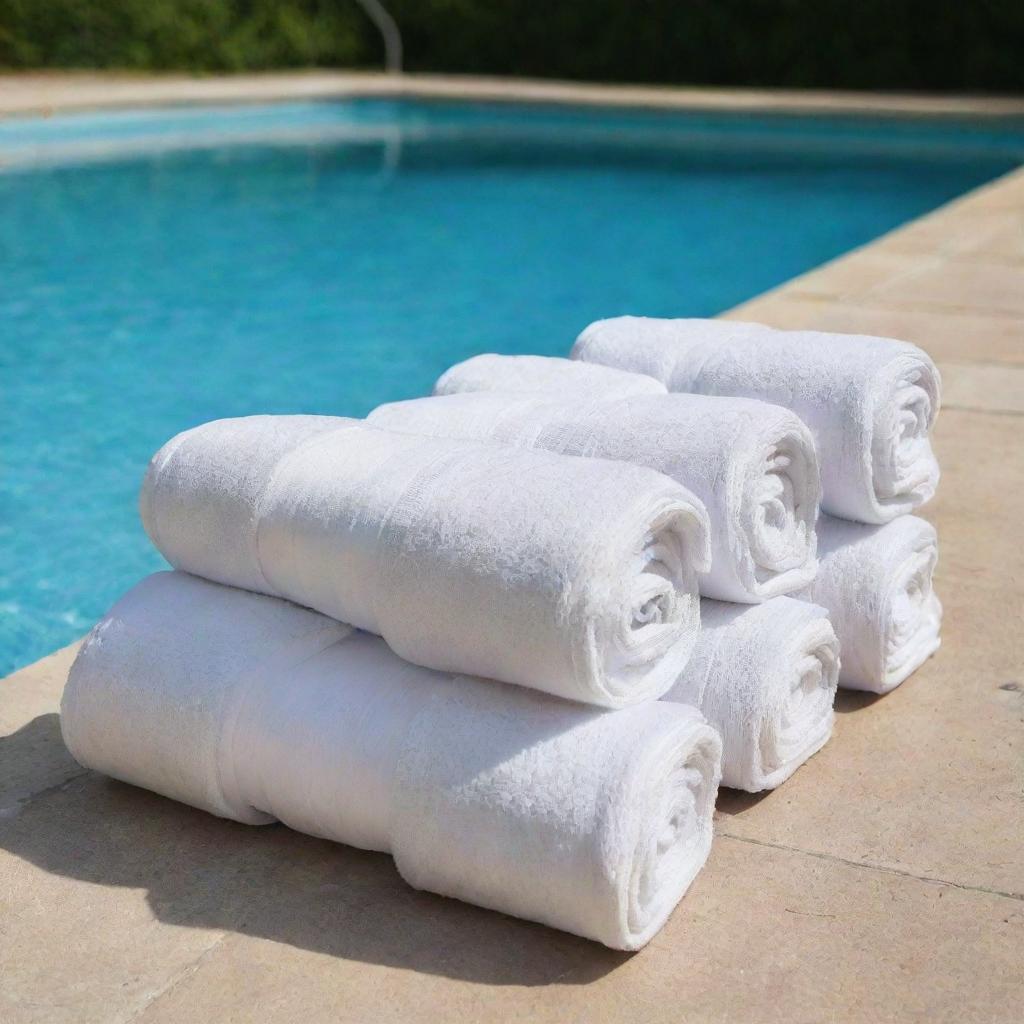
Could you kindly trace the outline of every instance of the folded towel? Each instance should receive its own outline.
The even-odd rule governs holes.
[[[89,635],[73,665],[62,702],[61,729],[73,757],[87,767],[237,821],[258,825],[276,820],[316,836],[394,855],[400,873],[411,885],[562,928],[621,949],[638,949],[658,931],[707,858],[721,747],[717,734],[693,708],[658,702],[610,713],[490,681],[455,678],[403,662],[379,639],[277,599],[225,587],[180,573],[159,573],[128,592]]]
[[[687,668],[664,700],[696,705],[723,737],[722,785],[754,792],[776,788],[830,739],[833,725],[833,706],[839,671],[839,643],[823,607],[781,596],[758,606],[745,606],[706,600],[702,602],[703,629]]]
[[[143,522],[154,544],[174,567],[220,582],[288,599],[382,636],[400,656],[427,667],[500,679],[602,706],[618,707],[660,697],[683,668],[699,628],[696,572],[707,568],[707,514],[698,500],[673,481],[646,468],[483,444],[391,434],[345,418],[261,416],[210,423],[177,435],[151,461],[140,499]]]
[[[571,357],[648,374],[664,382],[670,391],[739,396],[769,401],[793,410],[808,424],[817,444],[823,486],[822,508],[834,515],[869,523],[883,523],[914,510],[932,497],[940,474],[928,437],[939,407],[940,377],[930,357],[915,345],[890,339],[814,332],[781,332],[759,325],[713,320],[622,317],[593,323],[578,338]]]
[[[652,377],[593,363],[581,363],[561,358],[528,355],[520,356],[507,356],[495,354],[481,354],[454,365],[441,376],[434,385],[433,394],[438,396],[458,393],[499,390],[509,392],[545,393],[617,397],[644,394],[666,394],[666,386]]]
[[[899,685],[939,648],[942,607],[933,589],[933,574],[938,556],[937,535],[933,526],[919,517],[907,516],[875,528],[822,515],[819,522],[820,566],[818,575],[804,593],[805,598],[826,607],[840,642],[842,663],[839,679],[840,687],[884,693]]]
[[[490,392],[421,399],[381,406],[367,418],[374,426],[435,436],[486,439],[569,455],[594,456],[631,462],[665,473],[694,493],[706,505],[711,521],[711,568],[698,582],[702,595],[750,604],[807,586],[816,569],[814,525],[820,496],[818,472],[812,437],[796,415],[777,406],[748,400],[687,395],[650,395],[619,399],[570,400]]]

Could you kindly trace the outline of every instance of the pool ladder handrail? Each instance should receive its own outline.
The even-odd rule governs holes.
[[[379,0],[356,0],[381,33],[385,49],[385,67],[387,74],[401,74],[403,69],[403,46],[401,34],[395,19]]]

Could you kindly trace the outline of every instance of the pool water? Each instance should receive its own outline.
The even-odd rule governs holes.
[[[135,497],[149,455],[175,432],[208,419],[261,412],[365,415],[376,403],[422,394],[450,363],[482,351],[565,354],[578,330],[594,318],[623,314],[712,316],[1018,165],[1024,157],[1024,127],[1018,122],[955,123],[712,116],[496,105],[358,101],[80,115],[0,122],[0,675],[79,636],[138,577],[163,566],[139,525]]]

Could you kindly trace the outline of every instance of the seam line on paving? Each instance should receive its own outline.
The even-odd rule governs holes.
[[[61,791],[68,787],[71,783],[91,773],[90,769],[80,768],[61,780],[40,790],[24,793],[15,793],[6,798],[11,802],[0,808],[0,822],[5,818],[15,816],[23,809],[35,801]]]
[[[944,885],[966,891],[992,895],[1016,901],[1024,902],[1024,894],[1005,891],[983,886],[967,884],[927,875],[919,875],[910,871],[869,862],[851,860],[837,855],[767,841],[716,830],[716,837],[799,854],[828,862],[841,864],[859,869],[877,871],[912,879],[922,882]]]
[[[1024,415],[1024,413],[1014,410],[994,408],[988,408],[965,405],[961,405],[954,402],[944,401],[942,407],[943,411],[949,410],[975,414],[1016,417]]]
[[[965,315],[996,321],[1019,321],[1022,313],[1003,307],[994,308],[960,303],[942,303],[912,298],[902,299],[870,291],[858,293],[848,292],[815,292],[803,290],[798,281],[794,281],[792,285],[786,287],[786,299],[803,302],[810,300],[817,303],[854,306],[858,310],[874,311],[882,313],[899,312],[914,312],[940,317],[948,314]],[[763,293],[757,300],[781,296],[781,293]],[[887,281],[875,287],[888,287],[891,281]]]
[[[880,312],[915,312],[926,313],[939,317],[951,314],[982,316],[996,320],[1020,321],[1024,312],[1004,307],[983,309],[978,306],[958,303],[945,303],[916,300],[900,300],[896,298],[890,299],[883,295],[868,294],[863,296],[838,296],[837,301],[859,308],[869,309],[873,308]]]
[[[1006,364],[989,360],[977,360],[953,357],[951,358],[943,358],[935,360],[939,365],[953,369],[963,369],[968,370],[980,368],[996,368],[1002,370],[1011,370],[1020,369],[1020,367],[1007,366]],[[1022,343],[1024,343],[1024,334],[1022,334]]]
[[[976,249],[956,249],[941,254],[944,263],[952,264],[966,268],[1021,269],[1024,264],[1024,256],[1011,254],[993,253],[982,248]],[[935,250],[916,244],[907,243],[907,248],[889,249],[891,255],[910,258],[935,254]]]
[[[732,319],[733,315],[745,315],[747,305],[771,301],[808,305],[828,305],[851,306],[862,311],[885,313],[896,311],[944,316],[950,314],[965,315],[984,320],[1018,322],[1022,315],[1016,312],[977,306],[947,306],[937,307],[929,303],[911,299],[890,302],[877,295],[866,293],[857,294],[806,289],[800,276],[784,284],[755,296],[717,316]],[[807,272],[808,276],[817,273],[819,268]],[[810,330],[825,330],[825,328],[804,328]]]
[[[172,977],[160,988],[149,996],[124,1019],[124,1024],[133,1024],[141,1019],[154,1004],[170,993],[182,982],[193,976],[229,935],[227,931],[222,931],[214,941],[180,971]]]

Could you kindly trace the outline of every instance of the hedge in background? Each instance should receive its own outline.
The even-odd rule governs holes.
[[[317,3],[310,0],[0,0],[0,66],[15,68],[49,67],[148,70],[231,71],[310,66],[357,66],[374,58],[372,29],[353,0]]]
[[[973,91],[1024,92],[1024,0],[570,0],[384,0],[403,30],[408,70],[523,75],[614,81]],[[12,67],[86,67],[212,71],[309,66],[373,66],[380,63],[381,41],[354,0],[0,0],[0,64]]]

